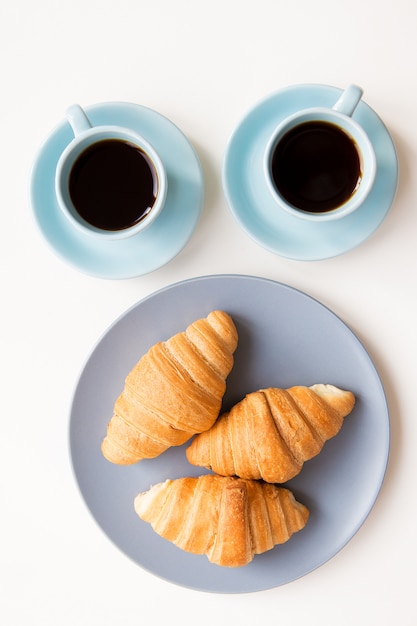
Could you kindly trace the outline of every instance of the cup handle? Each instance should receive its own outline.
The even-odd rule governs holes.
[[[66,111],[66,115],[69,122],[73,130],[75,136],[84,132],[92,128],[92,125],[86,114],[82,108],[77,104],[76,104],[69,107]]]
[[[332,108],[337,111],[350,117],[353,113],[361,99],[363,92],[362,88],[356,85],[349,85],[345,90]]]

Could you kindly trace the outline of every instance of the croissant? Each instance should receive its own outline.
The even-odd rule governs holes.
[[[270,388],[249,394],[228,412],[222,415],[210,430],[195,437],[186,451],[187,460],[192,464],[209,468],[219,474],[231,476],[235,475],[248,479],[260,479],[272,483],[283,483],[297,475],[301,470],[304,462],[320,453],[325,442],[336,435],[342,426],[343,418],[351,412],[355,403],[355,396],[349,391],[345,391],[331,385],[316,384],[311,387],[297,386],[287,389]]]
[[[248,564],[256,554],[260,554],[288,540],[292,534],[300,530],[306,525],[309,515],[308,509],[296,500],[288,489],[259,481],[207,474],[197,478],[187,477],[156,484],[148,491],[137,496],[134,502],[135,511],[141,519],[151,524],[155,532],[184,550],[196,554],[205,554],[211,562],[221,566],[238,567]]]
[[[218,416],[226,386],[226,379],[233,365],[233,354],[237,346],[237,332],[232,319],[227,313],[217,310],[189,325],[186,330],[175,335],[166,341],[157,343],[140,359],[127,376],[123,391],[115,402],[113,414],[108,426],[101,448],[106,459],[114,463],[124,465],[133,464],[144,458],[153,458],[165,451],[168,447],[181,445],[194,435],[210,428]]]

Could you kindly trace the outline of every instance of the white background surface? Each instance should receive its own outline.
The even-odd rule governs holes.
[[[1,381],[0,464],[2,513],[0,519],[0,620],[6,625],[94,625],[162,623],[187,624],[315,624],[416,624],[415,584],[417,555],[415,482],[417,473],[416,362],[417,179],[413,175],[417,162],[417,132],[416,113],[417,6],[413,0],[315,0],[256,0],[212,0],[204,3],[187,0],[74,0],[67,2],[16,0],[0,4],[1,110],[1,345]],[[391,452],[387,474],[378,501],[358,534],[336,557],[304,578],[270,591],[242,595],[208,594],[181,588],[152,576],[120,554],[93,522],[73,479],[68,450],[68,413],[74,386],[88,353],[110,323],[130,306],[155,290],[185,278],[216,273],[252,274],[278,280],[307,292],[338,313],[366,345],[379,371],[388,397],[392,429]],[[203,215],[188,246],[168,265],[145,277],[122,281],[99,280],[82,274],[58,260],[35,227],[28,201],[27,185],[33,158],[43,140],[73,102],[87,105],[110,100],[126,100],[154,108],[179,126],[195,146],[203,165],[206,187]],[[353,81],[365,88],[364,100],[381,116],[395,140],[400,166],[399,190],[392,210],[378,231],[360,247],[335,259],[318,262],[300,262],[282,259],[256,245],[239,227],[228,210],[221,187],[221,165],[228,138],[245,113],[268,94],[295,83],[321,83],[344,87]]]

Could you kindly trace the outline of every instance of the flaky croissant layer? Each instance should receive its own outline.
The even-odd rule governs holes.
[[[197,478],[187,477],[156,484],[148,491],[138,495],[134,503],[135,510],[141,519],[151,524],[156,533],[188,552],[206,555],[211,563],[227,567],[239,567],[248,564],[256,554],[261,554],[286,541],[296,532],[304,528],[309,516],[309,511],[304,505],[296,501],[292,493],[287,489],[258,481],[206,474]]]
[[[124,388],[114,405],[114,412],[107,429],[107,434],[102,444],[103,455],[111,462],[125,465],[135,463],[144,458],[156,457],[171,446],[181,445],[193,435],[210,428],[218,416],[226,386],[226,379],[233,366],[233,354],[237,346],[238,336],[233,320],[224,311],[212,311],[206,318],[200,319],[189,325],[186,330],[175,335],[166,341],[155,344],[138,362],[127,376]]]
[[[224,413],[209,430],[196,436],[186,451],[187,458],[191,464],[208,468],[219,474],[229,476],[235,475],[249,479],[260,479],[272,483],[284,483],[298,474],[301,470],[305,461],[319,454],[327,440],[335,436],[342,426],[344,417],[352,411],[355,401],[354,394],[331,385],[316,384],[311,387],[298,386],[287,389],[270,388],[251,393],[233,407],[228,413]]]

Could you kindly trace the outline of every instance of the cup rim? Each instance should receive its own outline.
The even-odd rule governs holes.
[[[282,120],[275,129],[268,141],[264,155],[264,173],[269,191],[279,206],[295,217],[309,221],[320,222],[333,220],[342,218],[354,212],[362,205],[373,186],[376,174],[376,157],[373,145],[367,134],[360,124],[352,117],[331,108],[323,107],[312,107],[294,113]],[[297,208],[286,201],[279,192],[273,182],[271,172],[271,161],[274,150],[282,137],[293,128],[306,122],[316,120],[336,125],[352,139],[356,145],[360,155],[366,179],[366,188],[362,183],[352,196],[339,206],[322,213],[314,213]]]
[[[133,236],[143,231],[154,222],[164,207],[167,194],[168,181],[165,167],[160,156],[153,146],[142,136],[129,128],[116,125],[97,125],[78,133],[65,148],[58,159],[55,175],[55,192],[59,208],[72,225],[82,232],[92,236],[107,240],[118,240]],[[152,162],[158,179],[158,190],[156,199],[150,212],[137,223],[124,229],[116,230],[107,230],[101,229],[91,224],[82,218],[76,210],[73,204],[69,207],[63,191],[67,184],[68,178],[65,173],[69,174],[76,160],[82,152],[90,146],[106,139],[119,139],[131,142],[142,150]]]

